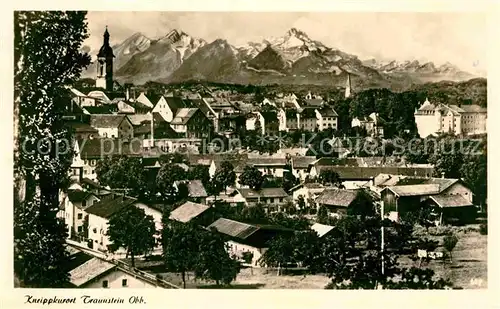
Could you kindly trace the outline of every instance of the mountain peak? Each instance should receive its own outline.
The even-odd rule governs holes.
[[[299,38],[303,40],[305,39],[309,40],[309,39],[308,35],[304,32],[298,29],[293,27],[287,31],[286,36],[291,37],[289,36],[293,36]]]

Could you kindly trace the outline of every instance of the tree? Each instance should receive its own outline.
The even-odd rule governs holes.
[[[186,173],[182,168],[176,165],[164,164],[160,169],[156,177],[156,189],[157,195],[161,196],[165,202],[169,203],[173,203],[178,200],[177,195],[177,191],[174,186],[175,181],[185,180],[187,178]]]
[[[215,172],[214,177],[215,181],[220,184],[221,184],[225,191],[228,186],[231,186],[235,184],[236,179],[236,175],[234,171],[234,166],[228,161],[223,161],[221,164],[220,168]]]
[[[297,204],[299,213],[305,213],[306,211],[306,202],[304,196],[300,195],[299,195],[297,200]]]
[[[375,209],[372,198],[363,190],[360,190],[357,195],[355,199],[347,209],[347,214],[350,215],[371,216],[375,215]]]
[[[164,213],[163,219],[164,223],[162,233],[163,258],[166,266],[169,270],[180,273],[183,283],[183,288],[186,289],[186,272],[190,270],[194,269],[197,256],[197,252],[199,245],[198,241],[197,228],[193,225],[188,223],[186,224],[175,222],[170,222],[165,225],[166,217]]]
[[[334,289],[374,289],[380,287],[385,288],[409,288],[409,278],[420,278],[427,280],[426,273],[406,269],[398,266],[398,257],[393,250],[404,246],[407,239],[393,237],[398,236],[397,229],[392,233],[387,233],[385,251],[380,251],[380,229],[383,224],[390,231],[390,221],[386,220],[382,222],[377,218],[359,218],[347,216],[338,220],[334,228],[321,242],[318,256],[315,262],[316,267],[328,275],[333,281],[325,288]],[[430,288],[444,288],[449,285],[442,280],[436,280],[431,279],[433,284],[424,284]],[[398,283],[398,276],[403,276],[403,282]],[[382,258],[384,262],[384,270],[382,273]]]
[[[90,64],[90,57],[80,51],[83,42],[88,36],[85,20],[86,12],[74,11],[19,11],[14,13],[14,111],[15,131],[14,158],[15,188],[19,189],[18,195],[20,199],[15,205],[15,215],[14,254],[15,271],[24,285],[34,287],[63,287],[69,279],[67,275],[67,255],[65,248],[66,229],[63,222],[56,218],[59,191],[67,181],[69,168],[72,162],[71,132],[62,116],[71,109],[72,101],[66,88],[78,79],[83,69]]]
[[[211,280],[215,281],[217,286],[221,284],[228,285],[234,280],[239,272],[239,263],[229,255],[227,246],[219,233],[215,231],[209,232],[203,231],[201,234],[201,238],[199,251],[199,256],[196,261],[195,268],[195,276],[198,278]]]
[[[450,260],[452,261],[452,252],[458,242],[458,238],[454,235],[446,235],[443,240],[443,244],[446,250],[449,252],[450,256]]]
[[[170,270],[181,273],[184,288],[186,288],[186,273],[189,271],[194,271],[196,278],[212,280],[216,281],[217,286],[221,283],[226,284],[230,284],[236,277],[239,271],[239,266],[236,260],[229,256],[225,243],[221,236],[214,231],[209,231],[202,229],[191,223],[172,222],[164,215],[163,219],[164,227],[162,233],[163,255],[166,267]]]
[[[292,237],[279,235],[272,239],[269,243],[269,248],[261,258],[259,262],[261,266],[270,267],[286,267],[287,265],[295,262],[294,253],[295,247],[294,249],[293,244]]]
[[[109,227],[107,233],[111,242],[109,248],[111,252],[115,252],[120,248],[126,248],[128,255],[130,253],[132,266],[135,267],[135,255],[146,254],[155,248],[155,237],[156,231],[153,217],[145,214],[144,210],[131,205],[125,210],[113,216],[109,221]]]
[[[299,181],[298,180],[294,175],[293,175],[291,166],[289,165],[288,164],[285,168],[285,171],[283,175],[282,188],[286,191],[284,192],[289,192],[291,188],[297,185]]]
[[[256,167],[250,166],[245,166],[243,173],[241,174],[239,178],[239,182],[241,185],[245,185],[250,187],[252,189],[256,190],[260,190],[264,181],[264,178],[262,174]]]
[[[201,165],[196,165],[192,166],[188,173],[188,179],[191,180],[201,180],[204,186],[207,186],[210,181],[209,169],[207,166]]]
[[[452,178],[461,178],[460,171],[464,163],[464,156],[460,148],[462,146],[455,139],[445,138],[439,141],[439,146],[435,152],[429,158],[429,162],[434,164],[435,168],[434,172],[436,177],[440,177],[444,174],[445,177]]]
[[[464,164],[461,168],[460,171],[464,181],[472,191],[474,195],[475,203],[482,206],[486,204],[487,190],[487,154],[486,153],[476,156],[471,156]]]
[[[325,205],[321,205],[318,211],[317,215],[317,219],[318,223],[323,224],[328,224],[329,215],[328,214],[328,210]]]
[[[242,212],[241,213],[241,219],[246,222],[253,223],[259,223],[263,224],[268,222],[268,219],[264,208],[262,204],[258,203],[258,204],[251,206],[243,208]]]
[[[100,183],[105,186],[108,186],[114,189],[126,189],[127,193],[136,197],[144,198],[147,191],[147,178],[144,167],[141,162],[140,158],[121,156],[117,156],[112,158],[107,158],[98,161],[96,168],[97,177]]]
[[[340,177],[338,173],[332,170],[325,169],[320,172],[319,179],[322,184],[327,185],[333,185],[339,187],[342,183],[340,179]]]

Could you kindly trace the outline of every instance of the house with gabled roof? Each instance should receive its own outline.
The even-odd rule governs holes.
[[[153,109],[155,104],[157,103],[157,99],[155,102],[156,96],[154,99],[150,93],[148,96],[143,92],[142,91],[138,97],[134,100],[150,108],[151,109]]]
[[[210,135],[213,130],[213,124],[200,109],[196,108],[180,108],[170,124],[173,129],[178,133],[188,138],[201,138],[210,136]]]
[[[304,201],[307,201],[309,199],[315,200],[328,188],[326,187],[320,183],[312,182],[306,182],[295,186],[290,189],[290,195],[291,193],[294,201],[298,201],[300,197],[304,198]]]
[[[470,189],[459,179],[436,178],[406,177],[396,177],[396,182],[392,181],[392,177],[384,182],[377,185],[384,187],[380,192],[381,197],[384,204],[384,212],[389,213],[391,217],[398,218],[408,212],[416,212],[422,207],[424,202],[429,203],[442,208],[441,210],[447,207],[459,207],[464,211],[468,214],[476,212],[473,205],[473,195]],[[438,221],[442,222],[442,218]]]
[[[68,190],[67,194],[62,200],[60,209],[63,209],[63,215],[65,223],[68,230],[68,238],[76,238],[78,235],[83,236],[86,231],[84,231],[85,227],[84,222],[87,214],[84,210],[100,200],[94,193],[90,191],[78,190]]]
[[[318,124],[318,129],[321,131],[328,129],[332,129],[337,130],[338,128],[338,115],[333,108],[328,106],[323,106],[325,107],[318,108],[315,110]]]
[[[68,260],[64,267],[69,275],[69,286],[75,288],[98,288],[105,289],[142,288],[178,288],[177,286],[141,271],[133,268],[125,263],[107,259],[103,256],[92,251],[75,245],[68,245],[66,249],[68,253]]]
[[[251,166],[257,168],[263,175],[281,178],[284,174],[287,167],[288,162],[287,158],[283,157],[259,156],[253,157],[249,157],[242,165],[238,166],[237,174],[240,174],[240,172],[243,172],[245,166]]]
[[[235,199],[240,200],[240,199],[246,201],[243,203],[247,206],[251,206],[259,203],[264,205],[267,211],[271,212],[276,211],[280,211],[281,207],[291,200],[289,195],[281,188],[262,188],[259,190],[255,190],[248,188],[236,188],[237,194]]]
[[[310,168],[311,164],[317,160],[315,156],[307,156],[295,155],[290,158],[292,170],[293,175],[303,181],[309,174],[308,172]]]
[[[92,243],[92,248],[100,251],[107,252],[110,242],[107,232],[110,219],[131,207],[135,207],[144,210],[145,214],[152,217],[157,231],[162,230],[162,210],[138,201],[136,198],[113,192],[92,205],[85,210],[88,215],[88,232],[89,244]],[[155,235],[158,245],[160,244],[159,235]]]
[[[188,201],[174,209],[170,214],[169,220],[185,223],[196,221],[196,223],[207,223],[202,219],[207,218],[210,208],[209,206],[203,204],[191,202],[192,201]]]
[[[72,97],[72,101],[74,101],[77,105],[81,107],[92,106],[96,106],[98,100],[94,97],[89,96],[85,94],[74,88],[70,88],[69,90],[70,90]]]
[[[122,195],[114,194],[110,194],[86,209],[89,216],[88,221],[88,231],[89,245],[94,249],[104,252],[108,252],[108,245],[111,243],[107,234],[109,220],[112,216],[116,215],[125,210],[129,207],[133,207],[137,200],[136,198],[129,197]]]
[[[280,226],[272,225],[268,225],[250,224],[225,218],[220,218],[207,227],[210,230],[214,230],[224,236],[228,245],[228,250],[230,255],[234,255],[242,259],[246,252],[250,253],[252,257],[250,265],[253,267],[260,267],[259,261],[262,256],[267,250],[269,246],[269,242],[276,237],[288,235],[294,233],[294,231]]]
[[[380,117],[378,113],[373,112],[367,117],[356,117],[352,119],[351,124],[352,128],[358,127],[362,128],[366,131],[369,136],[383,136],[385,120]]]
[[[99,131],[99,136],[106,138],[132,139],[134,135],[132,123],[126,115],[117,115],[99,114],[91,115],[90,120],[90,125]]]
[[[372,207],[373,201],[371,195],[363,194],[363,189],[351,190],[332,188],[328,188],[319,195],[315,201],[318,207],[325,206],[330,214],[341,215],[347,214],[349,208],[362,204],[364,205],[361,207]]]

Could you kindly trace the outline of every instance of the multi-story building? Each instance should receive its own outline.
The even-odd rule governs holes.
[[[430,135],[441,133],[452,133],[456,135],[462,135],[481,134],[486,132],[487,109],[476,105],[455,105],[433,104],[426,99],[422,106],[414,112],[417,128],[420,136],[424,138]]]
[[[329,107],[322,107],[324,108],[317,109],[315,110],[317,119],[318,119],[318,129],[321,131],[331,128],[337,130],[338,126],[338,115],[333,108]]]
[[[134,135],[132,123],[126,115],[119,115],[99,114],[91,115],[90,122],[91,126],[98,130],[100,136],[106,138],[133,138]]]
[[[351,123],[351,127],[354,128],[356,127],[363,128],[369,136],[383,136],[384,132],[383,126],[384,120],[376,113],[372,113],[367,117],[356,117],[352,119]]]

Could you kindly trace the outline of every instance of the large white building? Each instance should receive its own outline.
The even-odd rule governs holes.
[[[455,105],[433,104],[426,100],[418,110],[415,110],[415,120],[419,134],[422,138],[439,133],[452,133],[456,135],[466,135],[486,133],[486,129],[487,109],[476,105],[463,105],[459,106]]]

